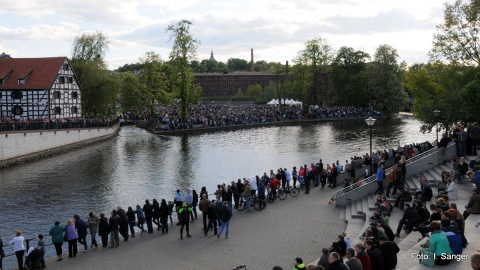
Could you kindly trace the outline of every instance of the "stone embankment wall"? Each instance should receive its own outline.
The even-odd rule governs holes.
[[[119,129],[119,123],[110,127],[96,128],[74,129],[43,130],[0,132],[0,168],[3,168],[40,158],[49,156],[94,143],[108,139],[116,135]]]

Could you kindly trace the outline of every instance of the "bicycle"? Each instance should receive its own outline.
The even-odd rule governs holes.
[[[255,209],[255,210],[259,211],[263,210],[266,206],[266,200],[264,199],[259,199],[257,195],[256,194],[252,196],[252,203]]]
[[[287,196],[287,194],[292,195],[290,196],[295,197],[299,195],[299,191],[297,188],[289,187],[285,188],[287,189],[279,189],[278,192],[278,198],[281,200],[285,200]]]
[[[244,196],[240,196],[238,203],[238,205],[236,205],[235,209],[238,211],[242,211],[246,209],[246,201]]]

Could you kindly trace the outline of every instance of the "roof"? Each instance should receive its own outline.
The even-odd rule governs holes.
[[[53,57],[49,58],[0,58],[0,79],[3,79],[9,72],[10,74],[3,84],[0,84],[0,90],[13,89],[47,89],[51,87],[56,79],[59,71],[66,59],[66,57]],[[27,81],[22,85],[18,85],[18,79],[23,79],[28,75]]]

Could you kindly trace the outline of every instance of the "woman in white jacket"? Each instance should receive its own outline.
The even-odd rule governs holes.
[[[449,200],[457,200],[458,198],[458,194],[456,185],[452,180],[450,177],[448,180],[447,178],[447,191]]]
[[[16,255],[19,269],[23,269],[23,259],[25,251],[24,242],[24,236],[23,238],[22,233],[19,229],[16,233],[16,237],[15,237],[8,243],[11,245],[13,244],[15,255]]]

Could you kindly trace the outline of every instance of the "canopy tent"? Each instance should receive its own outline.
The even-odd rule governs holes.
[[[272,99],[271,101],[266,104],[269,105],[277,105],[281,104],[290,105],[302,105],[302,102],[298,101],[298,100],[296,101],[292,99],[281,99],[280,101],[277,99]]]

